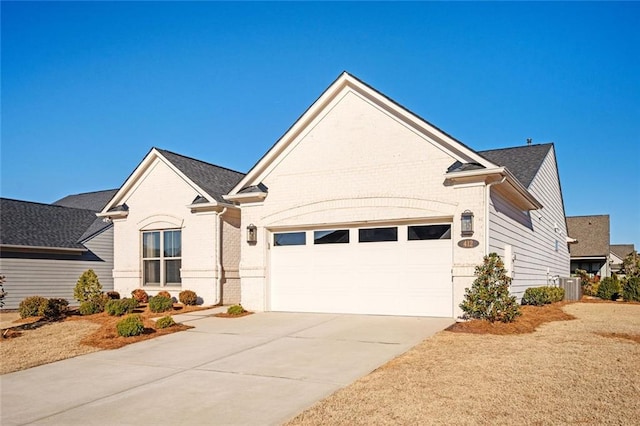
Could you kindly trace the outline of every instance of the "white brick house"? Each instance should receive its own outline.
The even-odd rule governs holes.
[[[474,151],[347,73],[343,73],[250,171],[224,198],[241,206],[243,230],[256,226],[257,236],[253,243],[242,237],[240,270],[242,303],[247,309],[264,310],[441,316],[457,317],[465,289],[473,280],[474,268],[489,251],[502,255],[513,278],[512,292],[520,297],[528,286],[545,285],[555,277],[570,275],[564,210],[553,144],[480,152]],[[473,235],[463,235],[461,221],[463,213],[472,214]]]
[[[512,292],[520,297],[527,287],[549,284],[555,277],[570,275],[564,208],[553,144],[546,144],[476,152],[347,73],[343,73],[245,175],[154,147],[99,215],[114,222],[114,288],[125,294],[140,287],[153,291],[192,289],[208,304],[241,302],[247,309],[259,311],[291,311],[455,317],[460,314],[458,306],[474,278],[474,268],[488,252],[501,254],[513,279]],[[463,216],[473,229],[463,229]]]

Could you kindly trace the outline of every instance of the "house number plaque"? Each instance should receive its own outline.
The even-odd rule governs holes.
[[[474,248],[478,246],[480,242],[474,239],[463,239],[458,242],[458,246],[462,248]]]

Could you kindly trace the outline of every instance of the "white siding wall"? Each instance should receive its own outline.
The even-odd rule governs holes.
[[[489,251],[504,257],[506,247],[510,244],[512,253],[516,257],[511,266],[512,282],[512,291],[519,299],[528,287],[547,285],[548,279],[554,276],[569,277],[569,255],[566,241],[567,231],[554,150],[551,149],[529,188],[530,192],[545,206],[538,211],[523,212],[514,208],[492,189],[490,204]],[[505,259],[505,263],[509,269],[511,259]]]
[[[386,110],[353,92],[345,90],[307,127],[275,161],[274,167],[260,179],[268,188],[268,196],[263,203],[249,203],[242,206],[242,230],[251,223],[258,226],[258,243],[252,246],[241,240],[242,254],[241,273],[243,306],[253,310],[268,310],[268,244],[269,230],[297,227],[329,226],[335,224],[356,224],[366,222],[446,218],[453,223],[452,231],[454,280],[454,306],[461,302],[465,286],[469,286],[474,266],[482,260],[484,245],[471,249],[462,249],[457,246],[460,235],[460,213],[467,209],[474,211],[476,223],[475,239],[484,240],[484,189],[482,185],[456,188],[444,184],[446,170],[456,160],[413,129],[407,127]]]
[[[40,258],[0,258],[0,273],[6,276],[4,288],[8,293],[5,299],[5,309],[15,309],[25,297],[37,295],[47,297],[58,297],[66,299],[73,305],[78,305],[73,296],[74,288],[79,277],[85,270],[92,269],[96,272],[104,291],[113,290],[113,280],[112,276],[113,262],[113,227],[110,227],[84,244],[96,256],[94,260],[61,260],[61,257],[44,259]]]

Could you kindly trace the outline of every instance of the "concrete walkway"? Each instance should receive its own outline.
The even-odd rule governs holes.
[[[453,319],[298,313],[262,313],[234,319],[209,317],[213,310],[175,316],[176,321],[194,325],[194,329],[130,345],[117,350],[103,351],[1,376],[1,421],[2,426],[28,424],[79,425],[255,425],[279,424],[293,417],[314,403],[366,374],[452,323]]]

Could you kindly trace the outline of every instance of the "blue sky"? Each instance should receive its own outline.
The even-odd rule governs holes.
[[[2,93],[1,196],[50,203],[68,194],[119,187],[153,145],[237,170],[246,172],[344,69],[476,150],[522,145],[528,137],[539,143],[555,141],[567,215],[611,214],[611,243],[640,243],[640,29],[640,3],[253,3],[1,2]]]

